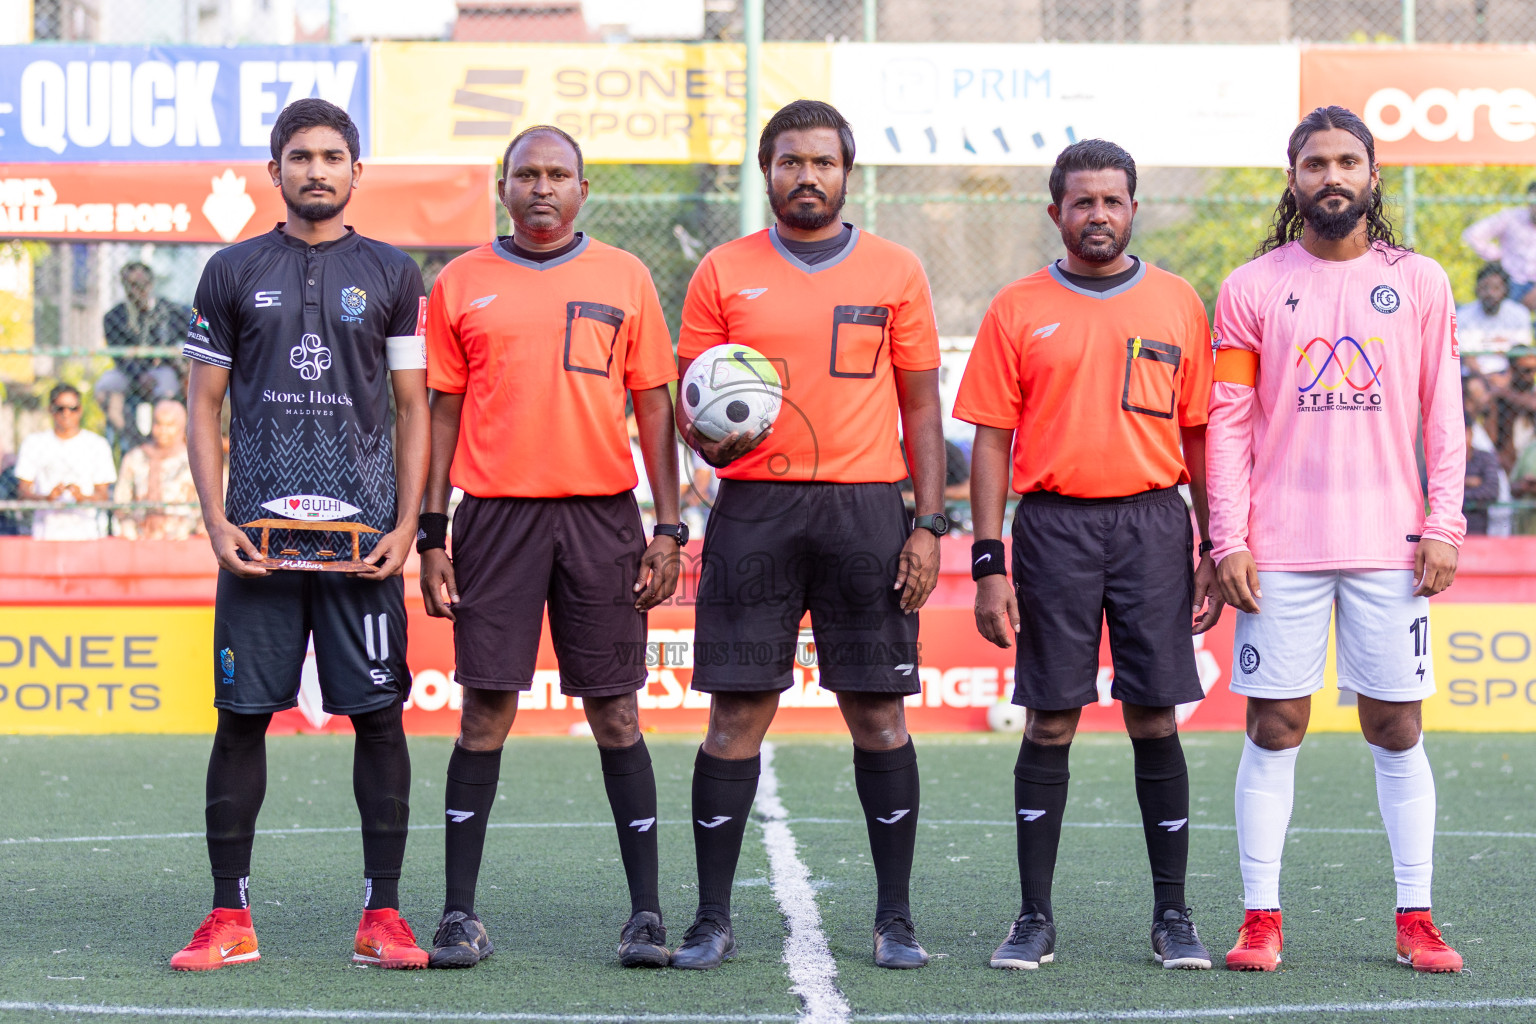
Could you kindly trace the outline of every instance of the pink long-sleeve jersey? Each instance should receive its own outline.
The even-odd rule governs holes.
[[[1375,246],[1363,257],[1341,262],[1320,260],[1293,241],[1238,268],[1222,284],[1215,312],[1217,365],[1207,437],[1207,476],[1214,555],[1218,561],[1234,551],[1249,549],[1262,570],[1410,568],[1421,535],[1459,546],[1464,536],[1463,498],[1465,442],[1453,296],[1446,274],[1431,258]],[[1428,515],[1414,447],[1422,416],[1429,496]]]

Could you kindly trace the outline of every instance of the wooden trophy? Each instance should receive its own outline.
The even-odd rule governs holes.
[[[262,519],[242,524],[242,528],[261,528],[260,553],[268,568],[280,570],[319,571],[356,573],[373,571],[376,567],[361,560],[359,546],[361,534],[382,532],[365,524],[353,522],[319,521],[284,519]],[[301,558],[297,549],[284,549],[275,558],[269,557],[269,536],[272,529],[351,533],[351,560],[340,558],[335,551],[321,549],[314,560]]]

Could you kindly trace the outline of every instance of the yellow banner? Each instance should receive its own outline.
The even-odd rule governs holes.
[[[539,44],[377,43],[374,62],[375,157],[421,161],[498,162],[510,137],[533,124],[554,124],[577,138],[588,162],[737,164],[742,160],[745,122],[745,52],[741,44]],[[829,98],[831,46],[817,43],[766,43],[763,47],[760,105],[764,122],[779,107],[796,98]]]
[[[41,734],[152,733],[208,733],[214,730],[213,607],[38,608],[6,607],[0,611],[0,733]]]
[[[1430,614],[1437,693],[1423,702],[1423,722],[1427,730],[1475,731],[1479,732],[1536,731],[1536,606],[1528,604],[1481,604],[1435,603]],[[1359,731],[1354,694],[1339,691],[1331,642],[1324,689],[1313,698],[1311,729],[1327,731]]]

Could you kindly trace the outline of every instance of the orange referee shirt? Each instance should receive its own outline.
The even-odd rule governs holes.
[[[899,408],[893,369],[928,370],[940,366],[937,330],[927,278],[916,255],[900,245],[855,229],[842,253],[821,264],[807,265],[782,245],[775,227],[723,244],[708,253],[694,274],[687,293],[679,339],[679,357],[693,358],[712,346],[728,343],[748,345],[774,361],[784,386],[783,405],[771,433],[754,451],[719,471],[722,478],[777,481],[896,482],[908,476],[898,439]]]
[[[1204,307],[1193,288],[1181,278],[1143,263],[1136,277],[1103,294],[1080,288],[1068,281],[1053,264],[1004,288],[994,299],[980,327],[958,393],[953,415],[972,424],[1014,430],[1012,488],[1019,493],[1042,490],[1083,498],[1119,497],[1183,483],[1189,480],[1180,445],[1180,427],[1205,424],[1212,377],[1211,336]]]
[[[630,254],[585,236],[574,251],[543,264],[517,258],[499,243],[486,244],[451,261],[436,278],[427,310],[428,385],[436,391],[465,394],[459,435],[450,476],[453,484],[476,497],[560,498],[581,495],[610,495],[633,489],[638,482],[625,422],[626,391],[654,388],[676,379],[676,363],[654,283],[646,266]]]

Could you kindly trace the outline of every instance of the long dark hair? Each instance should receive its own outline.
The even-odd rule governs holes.
[[[1316,108],[1305,116],[1291,134],[1287,147],[1288,165],[1293,173],[1300,152],[1310,137],[1320,131],[1338,128],[1347,131],[1358,139],[1365,148],[1371,167],[1376,167],[1374,139],[1369,129],[1356,114],[1344,107],[1333,105]],[[1254,253],[1256,258],[1303,236],[1304,223],[1293,189],[1287,188],[1275,210],[1269,235]],[[1393,227],[1384,212],[1381,186],[1379,182],[1373,190],[1366,217],[1368,238],[1373,247],[1379,247],[1402,254],[1412,250],[1397,241]]]

